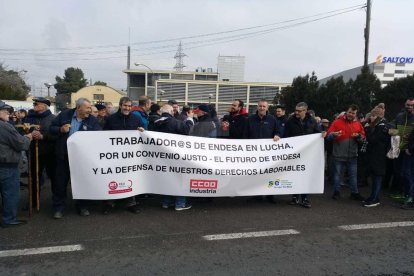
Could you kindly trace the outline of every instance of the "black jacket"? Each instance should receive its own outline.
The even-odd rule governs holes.
[[[192,136],[205,137],[213,138],[217,137],[217,131],[215,122],[212,119],[207,113],[203,116],[198,118],[198,120],[190,132],[191,137]]]
[[[56,154],[58,158],[62,159],[66,157],[68,153],[67,150],[67,140],[69,136],[69,132],[67,133],[61,133],[60,130],[61,127],[66,124],[70,124],[75,111],[75,109],[67,109],[69,110],[62,111],[52,122],[50,126],[49,131],[52,135],[57,135],[58,137],[56,143]],[[83,120],[78,131],[92,131],[101,130],[101,128],[98,121],[95,117],[90,115]]]
[[[386,155],[390,147],[390,141],[391,139],[388,133],[388,128],[385,119],[381,119],[374,127],[368,126],[365,127],[365,132],[367,143],[366,154],[366,158],[368,170],[371,173],[378,176],[382,176],[385,175],[387,162]]]
[[[286,138],[289,137],[293,137],[311,134],[317,133],[321,133],[320,127],[317,123],[315,119],[308,114],[307,113],[305,117],[302,121],[294,116],[291,116],[287,121],[285,125],[284,136],[282,136]]]
[[[280,129],[280,133],[281,137],[284,137],[284,133],[285,125],[288,119],[287,115],[284,115],[280,117],[275,116],[275,117],[279,124]]]
[[[34,113],[29,114],[25,119],[25,123],[28,123],[32,125],[39,125],[40,127],[39,131],[43,135],[43,139],[38,141],[38,151],[39,155],[53,155],[55,148],[55,144],[58,137],[49,133],[49,129],[52,122],[56,117],[56,116],[52,114],[50,110],[48,110],[40,114]],[[33,139],[31,143],[31,147],[30,148],[33,153],[35,150],[35,140]]]
[[[261,139],[272,138],[276,135],[280,136],[280,127],[278,122],[273,115],[267,114],[261,119],[256,111],[256,114],[249,116],[247,120],[247,125],[246,123],[244,138],[249,139]]]
[[[245,129],[247,122],[248,116],[248,112],[243,112],[245,113],[240,113],[236,115],[228,114],[223,117],[222,122],[229,122],[229,128],[227,131],[223,131],[221,128],[219,136],[223,138],[236,139],[243,139],[245,134]]]
[[[158,113],[154,112],[150,112],[148,118],[148,130],[153,131],[154,131],[155,127],[155,125],[154,125],[156,120],[160,119],[161,116]]]
[[[139,117],[131,113],[128,115],[124,115],[119,109],[117,112],[111,115],[106,119],[105,124],[103,129],[106,130],[137,130],[139,126],[140,127],[144,127],[143,126]]]
[[[156,120],[154,124],[154,131],[175,134],[188,135],[192,126],[194,124],[192,120],[188,120],[184,122],[177,119],[168,113],[162,113],[160,119]]]

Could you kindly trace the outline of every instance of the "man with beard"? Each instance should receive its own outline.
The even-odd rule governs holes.
[[[359,194],[357,183],[357,168],[358,148],[358,144],[362,144],[365,139],[365,132],[363,127],[360,122],[356,120],[357,116],[358,106],[351,104],[345,114],[334,121],[328,130],[328,138],[326,139],[333,141],[333,171],[332,176],[333,180],[334,192],[332,198],[336,200],[340,198],[340,180],[342,172],[342,168],[346,165],[351,190],[351,194],[350,198],[356,200],[361,201],[365,199]]]
[[[222,120],[220,132],[219,136],[223,138],[236,139],[242,139],[244,134],[244,128],[245,128],[248,116],[248,113],[244,107],[243,101],[238,99],[234,99],[232,103],[229,110],[229,114],[225,115]]]
[[[104,127],[107,116],[106,109],[105,105],[101,104],[97,103],[99,104],[95,104],[95,108],[96,107],[98,111],[98,115],[96,117],[98,120],[99,124],[101,127],[102,128]]]
[[[104,128],[104,130],[135,130],[144,131],[142,123],[138,116],[133,115],[131,112],[132,104],[132,100],[127,97],[121,97],[119,104],[119,108],[117,112],[109,116],[106,121]],[[139,213],[138,202],[135,196],[126,199],[127,203],[127,210],[135,214]],[[103,213],[107,215],[114,206],[115,206],[115,202],[111,200],[106,202]]]
[[[36,129],[31,132],[33,139],[30,148],[32,189],[32,203],[34,208],[36,206],[37,192],[38,194],[36,182],[41,178],[43,170],[46,169],[46,172],[51,182],[52,192],[55,186],[55,171],[56,167],[55,154],[55,143],[57,139],[57,135],[50,135],[49,128],[56,116],[52,114],[49,108],[51,103],[48,99],[41,97],[33,99],[33,108],[34,112],[28,115],[25,122],[34,125],[38,125],[40,129]],[[36,155],[38,153],[38,168],[36,168]],[[36,146],[37,148],[37,153],[36,152]]]
[[[397,159],[393,159],[394,171],[392,184],[390,188],[391,192],[391,197],[394,199],[404,199],[404,204],[409,204],[413,203],[413,199],[410,197],[405,198],[404,187],[408,185],[412,181],[410,176],[412,163],[411,160],[411,156],[407,154],[408,144],[410,135],[414,129],[414,98],[408,98],[405,103],[404,110],[397,115],[395,119],[391,123],[391,127],[394,129],[390,129],[390,135],[400,135],[400,143],[399,145],[400,153]]]

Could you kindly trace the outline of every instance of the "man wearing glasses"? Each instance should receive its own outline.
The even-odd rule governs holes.
[[[299,102],[295,108],[294,116],[291,116],[287,121],[285,125],[285,129],[284,138],[293,137],[312,134],[317,133],[321,133],[320,128],[314,117],[307,113],[308,105],[304,102]],[[293,195],[292,198],[291,205],[300,205],[306,208],[311,208],[311,203],[307,194],[301,194],[301,201],[299,201],[299,195]],[[322,136],[324,137],[326,133],[323,131]]]

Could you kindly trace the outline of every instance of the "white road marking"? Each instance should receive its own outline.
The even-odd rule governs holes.
[[[29,255],[47,254],[52,253],[70,252],[75,251],[80,251],[85,249],[82,245],[78,244],[78,245],[57,246],[49,247],[33,248],[14,250],[10,250],[0,251],[0,257],[22,256]]]
[[[382,223],[364,224],[348,225],[338,226],[340,229],[348,231],[354,230],[373,229],[384,228],[399,227],[403,227],[414,226],[414,221],[403,221],[401,222],[396,222]]]
[[[290,235],[299,234],[300,232],[296,230],[292,229],[288,229],[286,230],[262,231],[258,232],[253,232],[235,233],[225,234],[207,235],[202,237],[206,240],[219,240],[236,239],[247,238],[264,237],[273,236]]]

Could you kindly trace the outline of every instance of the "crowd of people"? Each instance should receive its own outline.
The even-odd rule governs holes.
[[[380,103],[363,117],[357,105],[350,105],[347,110],[335,116],[332,123],[326,118],[322,119],[303,102],[297,103],[293,112],[289,115],[283,105],[277,105],[273,115],[269,111],[269,102],[263,99],[258,102],[255,114],[248,114],[243,101],[238,99],[233,100],[228,113],[219,119],[214,105],[200,104],[194,109],[188,106],[180,106],[174,99],[161,106],[151,101],[148,96],[140,96],[137,103],[126,97],[121,97],[118,109],[114,110],[112,103],[93,104],[86,98],[77,99],[75,108],[65,110],[56,115],[50,112],[50,100],[41,97],[33,99],[33,109],[13,111],[12,107],[0,100],[0,190],[2,198],[2,227],[20,226],[27,222],[16,217],[19,205],[20,177],[22,159],[29,159],[29,178],[31,190],[29,201],[29,208],[39,208],[39,193],[46,174],[51,182],[53,210],[53,218],[58,219],[64,217],[67,201],[67,187],[70,182],[70,172],[67,147],[67,139],[77,131],[125,130],[152,131],[211,138],[240,139],[272,139],[276,142],[280,139],[318,133],[324,138],[327,175],[333,186],[332,198],[338,201],[341,197],[340,189],[346,178],[351,191],[350,198],[361,202],[364,207],[374,207],[380,204],[381,187],[389,186],[392,198],[403,200],[402,209],[414,209],[414,98],[407,99],[404,108],[394,120],[388,121],[384,118],[385,105]],[[117,205],[125,206],[128,211],[135,214],[139,212],[139,197],[135,196],[122,200],[108,200],[103,202],[103,213],[108,214]],[[162,195],[162,208],[174,208],[177,212],[192,208],[185,197]],[[311,208],[310,196],[306,194],[292,196],[290,204]],[[76,200],[76,206],[80,216],[88,216],[90,202],[86,200]],[[368,178],[371,183],[371,194],[365,198],[359,193],[358,184],[366,183]],[[275,196],[264,197],[274,202]]]

